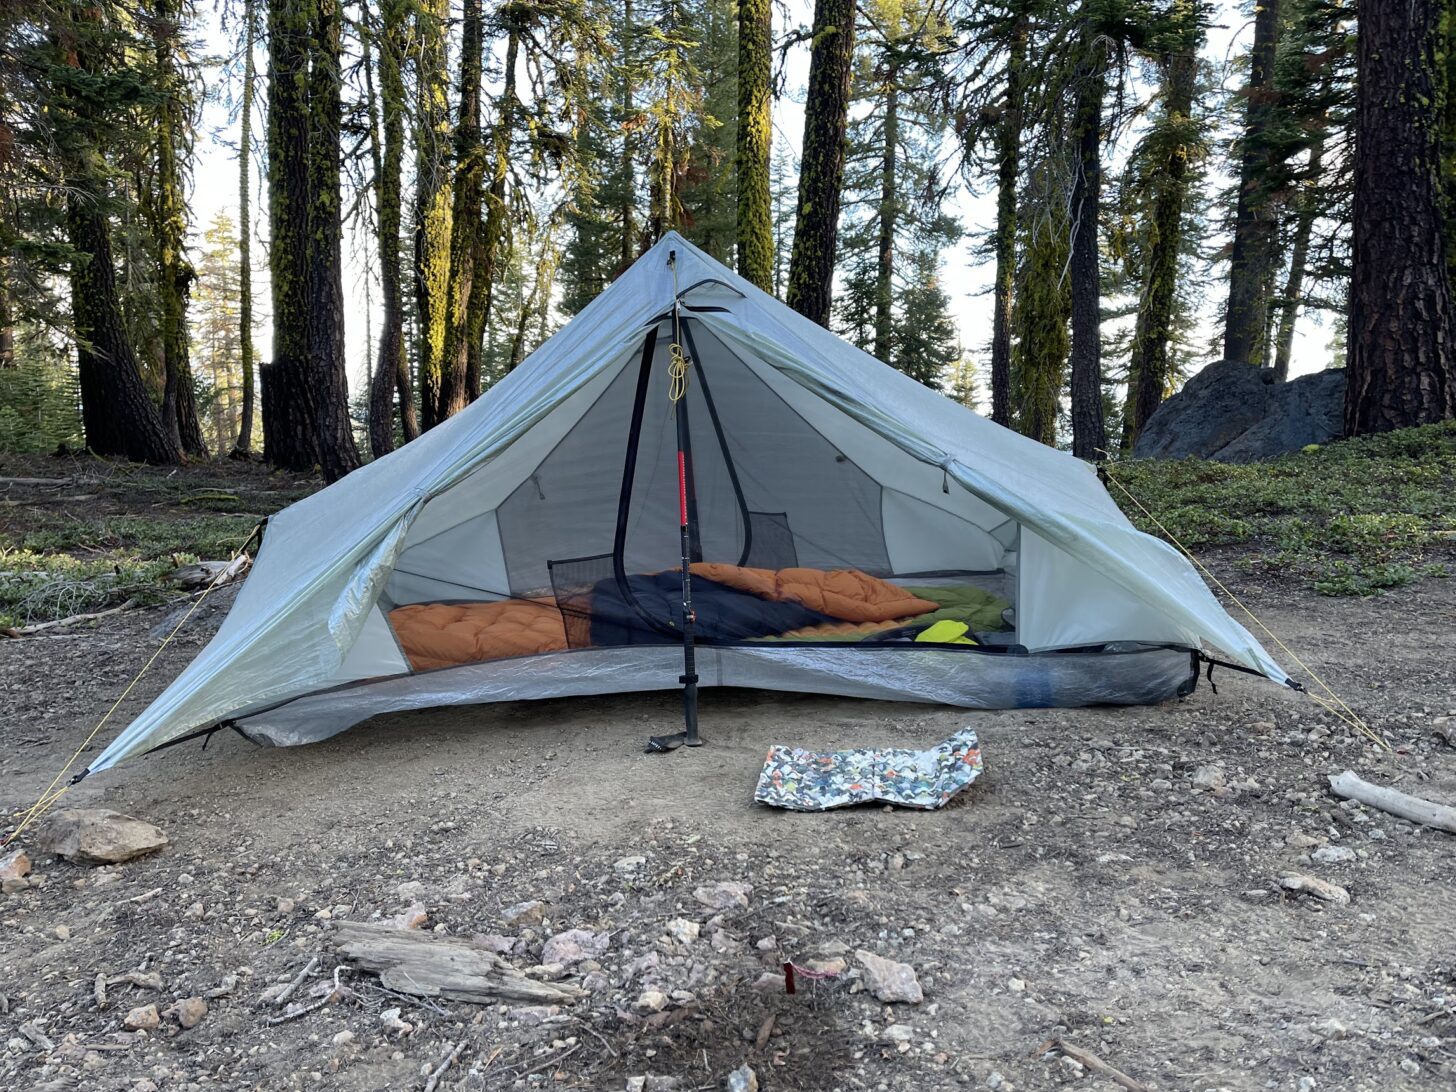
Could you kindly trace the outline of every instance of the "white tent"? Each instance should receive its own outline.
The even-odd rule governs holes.
[[[910,586],[963,581],[1005,598],[1008,630],[971,645],[929,645],[895,632],[894,639],[826,642],[784,640],[704,641],[697,660],[703,682],[996,708],[1160,701],[1190,688],[1203,644],[1280,683],[1288,677],[1242,626],[1231,620],[1179,553],[1130,525],[1087,464],[993,424],[804,319],[672,232],[482,399],[422,437],[270,518],[255,565],[218,633],[190,665],[90,766],[91,773],[193,733],[225,724],[279,745],[321,739],[378,713],[426,706],[676,687],[682,666],[681,644],[670,639],[602,645],[583,634],[547,651],[423,669],[397,638],[392,612],[411,605],[516,601],[561,606],[593,582],[678,569],[680,561],[676,452],[669,373],[674,337],[684,342],[698,528],[693,556],[730,565],[860,571]]]

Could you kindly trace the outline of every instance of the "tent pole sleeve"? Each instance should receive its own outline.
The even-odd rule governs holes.
[[[680,635],[670,620],[657,619],[641,606],[632,591],[626,574],[624,561],[628,523],[646,400],[651,376],[651,364],[656,350],[657,328],[655,324],[647,333],[645,337],[634,401],[623,471],[612,556],[614,578],[625,601],[649,628],[676,640]]]

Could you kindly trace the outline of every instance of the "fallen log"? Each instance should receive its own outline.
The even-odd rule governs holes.
[[[76,479],[70,477],[60,478],[12,477],[0,477],[0,487],[18,486],[41,487],[60,487],[72,484]]]
[[[1402,818],[1451,833],[1456,833],[1456,808],[1447,806],[1364,781],[1352,771],[1329,777],[1331,789],[1338,796],[1355,801]]]
[[[185,590],[220,586],[230,582],[246,572],[251,564],[251,558],[244,553],[228,561],[202,561],[176,568],[165,576],[167,581]]]
[[[528,979],[485,947],[464,938],[399,929],[388,923],[335,922],[333,944],[362,969],[377,974],[383,987],[412,996],[484,1003],[505,999],[542,1003],[570,1002],[585,994],[579,987]]]
[[[100,611],[73,615],[60,619],[17,627],[6,627],[0,630],[0,635],[16,638],[29,636],[47,630],[96,620],[132,609],[138,605],[135,599],[129,599],[120,605]]]

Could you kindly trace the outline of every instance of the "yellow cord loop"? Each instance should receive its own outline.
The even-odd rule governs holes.
[[[1328,710],[1341,722],[1364,735],[1378,746],[1388,751],[1392,749],[1387,741],[1376,732],[1307,664],[1234,593],[1179,541],[1157,517],[1112,474],[1103,463],[1103,474],[1105,479],[1115,485],[1159,531],[1203,573],[1207,579],[1235,605],[1301,670],[1324,691],[1327,697],[1311,691],[1304,691],[1310,698]]]
[[[236,561],[245,553],[264,524],[260,521],[249,533],[225,567],[217,572],[174,627],[161,642],[150,657],[104,714],[26,813],[13,831],[0,842],[0,847],[9,845],[31,824],[45,814],[71,787],[71,783],[60,783],[98,734],[125,701],[190,618]]]
[[[670,381],[669,396],[671,402],[676,403],[685,395],[688,383],[688,372],[691,362],[679,344],[674,343],[669,348],[670,359],[668,368]]]

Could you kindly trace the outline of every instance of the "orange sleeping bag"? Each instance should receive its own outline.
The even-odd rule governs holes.
[[[392,609],[388,618],[413,669],[418,671],[567,649],[568,643],[560,610],[551,598],[458,603],[421,603]],[[854,570],[827,571],[805,568],[767,570],[712,563],[693,564],[693,574],[769,601],[793,601],[842,621],[842,626],[809,627],[802,635],[818,635],[818,631],[849,632],[859,628],[868,634],[887,623],[937,610],[937,604],[916,597],[893,584]]]

